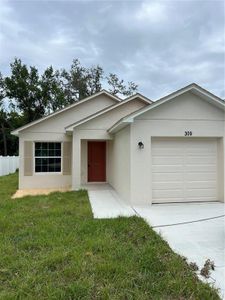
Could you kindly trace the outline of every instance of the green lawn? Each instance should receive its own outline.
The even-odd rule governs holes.
[[[182,258],[172,252],[168,245],[141,219],[136,217],[107,220],[93,220],[91,211],[86,191],[59,193],[54,193],[48,196],[26,197],[22,199],[12,200],[10,197],[17,188],[17,174],[0,177],[0,299],[89,299],[142,299],[172,299],[199,299],[203,300],[219,299],[216,291],[199,281],[196,276]]]

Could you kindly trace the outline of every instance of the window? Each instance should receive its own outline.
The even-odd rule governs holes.
[[[35,171],[36,173],[49,172],[61,172],[61,143],[49,142],[36,142],[35,145]]]

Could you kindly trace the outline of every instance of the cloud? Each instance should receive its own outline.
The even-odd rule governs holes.
[[[95,64],[101,65],[106,73],[111,72],[116,73],[127,81],[133,81],[139,84],[139,91],[151,98],[156,99],[191,82],[195,82],[199,84],[220,96],[225,97],[224,86],[224,59],[225,27],[224,2],[218,1],[89,1],[0,1],[0,58],[1,64],[0,71],[5,74],[9,73],[9,65],[15,57],[20,57],[26,64],[35,65],[41,70],[52,64],[55,68],[68,68],[74,58],[79,58],[82,64],[89,66]]]
[[[223,30],[219,29],[218,31],[209,33],[210,32],[203,31],[205,32],[200,32],[199,40],[202,44],[209,52],[214,53],[225,53],[225,47],[224,36],[225,32],[224,33],[224,27]]]
[[[11,34],[16,35],[23,31],[24,30],[23,25],[15,21],[15,19],[11,17],[16,17],[12,8],[9,4],[8,2],[1,2],[0,9],[0,23],[1,33],[5,30],[9,31]]]
[[[143,22],[147,22],[158,23],[164,21],[166,18],[166,10],[165,5],[161,2],[146,2],[142,3],[136,14],[136,19]]]

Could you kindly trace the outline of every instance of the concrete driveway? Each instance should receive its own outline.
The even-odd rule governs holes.
[[[224,218],[219,216],[224,215],[224,204],[219,202],[213,203],[200,203],[168,204],[163,204],[144,206],[138,206],[132,207],[128,204],[122,201],[109,184],[101,184],[97,185],[93,184],[84,186],[88,191],[90,201],[94,218],[115,218],[121,216],[130,217],[128,216],[137,215],[145,219],[150,226],[165,239],[173,250],[177,253],[187,258],[189,262],[195,262],[201,270],[207,259],[213,260],[216,266],[215,271],[212,271],[211,276],[207,281],[215,284],[215,288],[219,288],[221,297],[224,298],[225,292],[225,241]],[[200,280],[205,280],[201,275]]]
[[[167,204],[153,205],[150,207],[135,207],[136,212],[148,222],[154,229],[158,233],[167,241],[172,249],[177,253],[187,258],[189,262],[195,262],[198,266],[201,269],[207,259],[214,261],[216,267],[208,281],[214,284],[216,288],[219,288],[221,297],[224,298],[225,294],[225,242],[224,217],[219,217],[224,215],[224,204],[217,202],[219,203],[196,203],[192,204],[188,203],[182,204]],[[199,277],[203,280],[202,276]]]

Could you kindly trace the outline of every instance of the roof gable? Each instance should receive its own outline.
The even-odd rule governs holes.
[[[65,107],[39,119],[29,123],[11,132],[11,134],[16,135],[18,135],[20,131],[22,131],[37,124],[45,121],[55,116],[71,109],[75,107],[83,104],[90,100],[92,100],[102,95],[106,95],[116,103],[120,103],[122,100],[118,97],[111,94],[105,90],[103,90],[95,94],[85,98],[70,105]]]
[[[206,90],[194,83],[185,87],[166,96],[161,98],[156,101],[152,103],[152,105],[137,112],[136,112],[129,116],[130,119],[133,119],[147,111],[155,108],[175,98],[176,97],[188,92],[191,92],[197,95],[211,103],[221,108],[225,108],[225,102],[220,98]]]
[[[112,105],[97,112],[79,121],[69,125],[64,129],[68,132],[74,131],[73,130],[74,128],[83,124],[100,116],[104,114],[125,104],[134,100],[138,100],[145,103],[146,105],[150,105],[152,102],[151,100],[145,97],[138,93],[136,94],[131,96],[123,100],[119,103]]]
[[[108,131],[112,133],[117,131],[124,127],[128,124],[133,122],[136,117],[140,116],[148,111],[152,110],[170,101],[171,100],[188,92],[190,92],[198,96],[212,104],[224,110],[225,108],[225,101],[213,94],[194,83],[191,84],[166,96],[161,98],[154,102],[149,106],[143,108],[138,111],[133,113],[126,117],[125,117],[118,122],[109,129]]]

